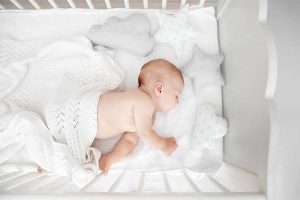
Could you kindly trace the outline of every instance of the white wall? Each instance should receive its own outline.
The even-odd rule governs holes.
[[[225,139],[224,157],[225,161],[232,163],[246,169],[259,175],[260,186],[263,191],[266,191],[266,179],[268,154],[269,126],[269,118],[268,105],[265,97],[265,93],[268,75],[268,61],[266,33],[262,25],[258,22],[259,8],[259,0],[232,0],[227,9],[223,14],[219,21],[219,36],[221,49],[225,55],[225,60],[222,69],[226,81],[226,85],[223,90],[224,115],[229,121],[229,132]],[[224,4],[224,0],[220,0],[217,5],[221,6]]]
[[[268,0],[268,24],[273,34],[278,56],[278,73],[274,104],[276,107],[275,113],[279,130],[271,133],[270,148],[268,196],[270,200],[300,200],[300,116],[300,41],[300,0]]]

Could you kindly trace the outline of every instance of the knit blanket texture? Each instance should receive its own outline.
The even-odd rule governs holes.
[[[25,146],[28,153],[33,161],[49,172],[69,177],[80,187],[92,180],[99,172],[98,163],[100,152],[93,148],[80,149],[80,136],[84,137],[83,141],[87,147],[91,145],[96,135],[87,135],[88,141],[85,136],[79,135],[80,124],[76,126],[80,120],[79,115],[82,107],[86,101],[91,111],[97,107],[97,98],[102,94],[117,88],[123,79],[123,71],[109,56],[102,52],[94,51],[91,43],[86,37],[76,37],[67,40],[57,41],[33,41],[29,43],[25,41],[17,41],[6,39],[0,42],[0,113],[0,147],[1,151],[0,164],[4,163],[11,156]],[[96,130],[97,123],[94,119],[93,124],[88,124],[88,128],[85,127],[81,130]],[[72,114],[67,114],[72,106]],[[92,114],[96,115],[97,108]],[[73,133],[72,137],[66,133]],[[68,120],[68,116],[73,117]]]

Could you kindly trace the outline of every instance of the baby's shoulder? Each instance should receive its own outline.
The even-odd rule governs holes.
[[[153,108],[154,110],[154,105],[149,95],[146,93],[139,89],[134,89],[133,91],[132,89],[132,94],[134,99],[135,105],[142,106],[144,106],[152,110]]]

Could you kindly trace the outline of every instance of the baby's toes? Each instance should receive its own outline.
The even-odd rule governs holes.
[[[40,173],[46,172],[42,167],[38,166],[37,168],[37,172]]]
[[[106,177],[108,174],[108,168],[103,171],[103,172]]]

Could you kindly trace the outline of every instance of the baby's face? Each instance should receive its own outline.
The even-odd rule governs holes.
[[[164,90],[162,94],[159,99],[159,111],[162,112],[166,112],[172,109],[178,104],[178,100],[179,96],[180,95],[184,85],[184,81],[180,78],[172,78],[171,80],[166,82],[164,85]]]

